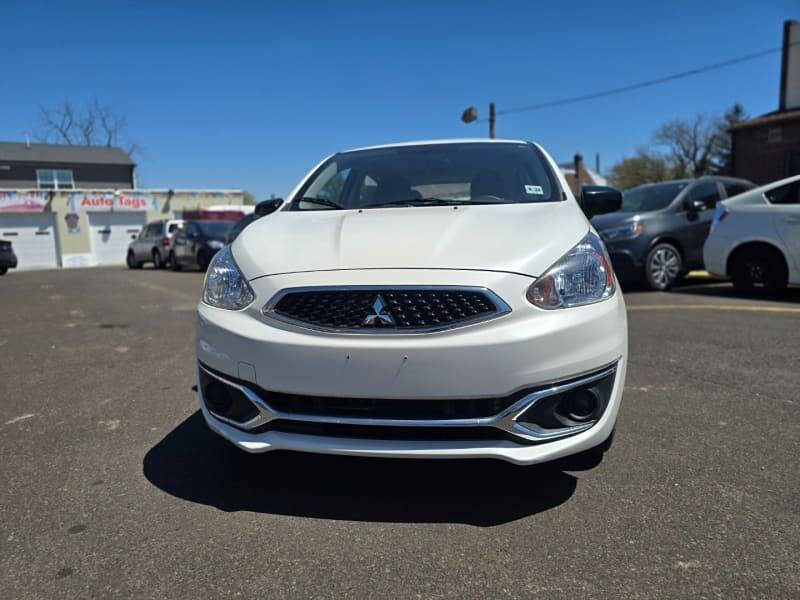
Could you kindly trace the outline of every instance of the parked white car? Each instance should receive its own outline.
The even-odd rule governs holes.
[[[757,290],[774,291],[784,287],[787,283],[800,285],[800,176],[795,176],[754,189],[719,203],[703,253],[706,269],[713,274],[730,278],[737,289],[746,292]]]
[[[624,386],[628,351],[625,305],[603,244],[584,216],[619,209],[621,194],[612,188],[586,186],[579,205],[552,159],[537,145],[520,141],[468,140],[416,143],[368,148],[336,154],[319,163],[300,183],[284,205],[272,200],[272,216],[254,222],[215,256],[207,272],[198,313],[197,343],[199,404],[210,428],[248,453],[283,449],[360,456],[447,458],[491,457],[528,465],[586,451],[598,456],[610,445]]]

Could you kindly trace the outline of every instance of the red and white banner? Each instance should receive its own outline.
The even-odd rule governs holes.
[[[0,191],[0,212],[43,212],[47,203],[47,192],[43,192],[33,191],[29,192],[25,191]]]
[[[157,198],[151,194],[129,191],[131,192],[74,192],[70,194],[70,206],[72,211],[108,212],[113,211],[150,211],[154,212],[158,210]]]

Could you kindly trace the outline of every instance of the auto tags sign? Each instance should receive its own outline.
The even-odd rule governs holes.
[[[157,198],[153,194],[134,192],[72,192],[70,196],[70,207],[72,211],[110,212],[131,211],[150,211],[154,212],[158,210]]]

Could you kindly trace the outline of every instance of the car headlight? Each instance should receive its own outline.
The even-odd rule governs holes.
[[[615,281],[609,258],[600,238],[590,231],[580,242],[554,264],[527,290],[526,297],[535,306],[545,309],[554,309],[578,306],[599,302],[612,296],[615,290]]]
[[[208,240],[207,242],[207,246],[213,249],[220,249],[224,247],[225,245],[222,241],[214,240]]]
[[[625,225],[601,231],[602,236],[609,241],[616,241],[635,238],[643,232],[643,223],[637,220]]]
[[[239,270],[236,264],[229,245],[215,254],[209,265],[205,277],[202,298],[204,303],[214,307],[231,310],[239,310],[244,308],[254,301],[255,296],[250,286]]]

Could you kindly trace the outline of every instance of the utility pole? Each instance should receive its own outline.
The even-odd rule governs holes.
[[[463,122],[468,124],[477,120],[478,118],[478,109],[474,106],[472,106],[463,111],[461,118]],[[495,139],[495,117],[496,115],[494,102],[490,102],[489,107],[489,136],[491,139]]]

